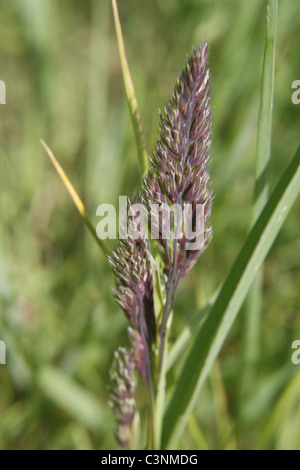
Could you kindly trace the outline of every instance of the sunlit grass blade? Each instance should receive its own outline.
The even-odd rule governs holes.
[[[271,150],[272,122],[273,103],[275,72],[275,58],[276,42],[278,7],[278,0],[267,0],[267,7],[266,36],[262,81],[261,100],[258,127],[257,156],[256,161],[256,174],[253,207],[252,224],[254,224],[264,207],[267,201],[269,192],[269,170]],[[260,357],[260,342],[261,320],[263,290],[263,269],[257,275],[248,297],[246,304],[246,308],[243,339],[243,352],[245,368],[242,378],[241,387],[241,404],[244,403],[244,397],[250,395],[255,384],[255,369]]]
[[[148,168],[148,160],[149,160],[143,128],[142,124],[141,117],[135,92],[131,76],[125,51],[123,36],[119,16],[117,4],[116,0],[112,0],[113,11],[116,33],[121,64],[124,84],[129,108],[134,130],[137,146],[139,160],[142,176],[145,176]]]
[[[280,179],[262,213],[250,233],[219,294],[217,299],[212,308],[208,317],[196,337],[177,381],[177,386],[174,392],[165,415],[163,433],[163,448],[175,448],[184,430],[190,414],[196,405],[199,394],[206,379],[210,372],[215,360],[218,355],[248,293],[254,279],[270,249],[300,191],[300,147],[291,163]]]
[[[78,195],[69,179],[61,166],[58,162],[53,153],[43,140],[40,140],[43,146],[51,160],[56,170],[64,184],[70,195],[74,203],[86,226],[90,232],[105,255],[107,255],[108,251],[103,241],[98,238],[94,227],[83,203]]]

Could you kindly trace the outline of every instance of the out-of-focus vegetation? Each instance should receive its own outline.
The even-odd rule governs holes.
[[[111,296],[112,277],[110,269],[100,250],[84,226],[39,142],[41,137],[52,147],[84,201],[96,225],[96,207],[103,202],[117,204],[119,195],[131,195],[140,180],[135,143],[125,96],[109,0],[63,0],[14,0],[1,3],[0,38],[1,79],[7,86],[6,104],[0,107],[0,336],[7,346],[7,365],[0,365],[0,449],[114,449],[116,445],[113,435],[113,418],[107,406],[108,371],[115,347],[127,344],[126,320]],[[177,74],[183,67],[185,55],[202,40],[209,40],[212,78],[213,126],[212,175],[215,197],[213,214],[214,240],[190,275],[183,281],[176,303],[174,323],[174,339],[198,309],[203,306],[227,274],[247,234],[250,222],[255,166],[256,138],[265,32],[265,2],[258,0],[154,0],[150,2],[119,0],[119,9],[131,72],[140,106],[149,148],[153,148],[158,125],[158,109],[166,104]],[[300,337],[300,249],[299,228],[300,202],[294,206],[265,264],[263,313],[260,326],[260,345],[256,352],[254,385],[250,394],[244,391],[243,374],[247,365],[243,359],[245,330],[242,312],[204,390],[182,441],[182,449],[231,448],[300,449],[300,368],[291,363],[291,343]],[[299,142],[299,107],[291,103],[292,81],[299,79],[300,10],[297,0],[281,0],[279,11],[272,153],[270,179],[272,188],[295,151]]]

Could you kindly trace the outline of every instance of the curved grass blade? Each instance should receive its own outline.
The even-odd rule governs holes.
[[[83,203],[78,195],[69,179],[61,166],[56,159],[53,153],[43,140],[40,140],[43,146],[51,160],[56,170],[64,184],[70,195],[75,205],[85,224],[101,249],[106,256],[108,254],[108,250],[104,242],[97,237],[96,231],[87,212]]]
[[[165,415],[162,442],[164,448],[171,449],[175,448],[184,430],[190,415],[196,404],[203,385],[210,372],[214,362],[219,353],[255,278],[300,191],[300,147],[289,166],[280,179],[262,213],[255,224],[233,266],[208,317],[196,337],[178,379],[178,384],[174,392]]]
[[[112,0],[112,4],[114,19],[116,33],[121,64],[124,84],[130,113],[134,130],[137,146],[139,161],[140,165],[143,178],[147,172],[149,159],[146,144],[140,113],[136,96],[127,60],[125,50],[123,37],[116,0]]]

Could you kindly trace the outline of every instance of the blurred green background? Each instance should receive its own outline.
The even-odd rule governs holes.
[[[127,344],[126,320],[111,296],[112,274],[98,247],[83,225],[70,199],[39,142],[42,137],[52,149],[84,201],[96,226],[96,207],[103,202],[117,204],[119,195],[131,195],[140,182],[134,138],[125,96],[109,0],[0,0],[0,79],[5,81],[7,89],[6,105],[0,105],[0,337],[7,345],[7,365],[0,365],[0,449],[117,449],[113,434],[113,418],[107,404],[108,371],[115,347]],[[249,229],[255,169],[256,138],[265,32],[265,0],[118,0],[126,47],[149,147],[153,149],[158,126],[158,110],[167,103],[178,72],[183,68],[186,54],[202,40],[209,40],[212,78],[213,131],[212,176],[215,198],[213,216],[214,240],[193,271],[182,282],[177,299],[173,329],[174,339],[224,279],[241,247]],[[300,366],[291,365],[291,343],[300,337],[300,256],[299,222],[300,205],[297,201],[266,261],[260,344],[250,393],[245,393],[243,383],[244,361],[243,342],[245,330],[242,312],[212,373],[181,443],[182,448],[300,449]],[[270,179],[272,188],[299,145],[300,106],[291,103],[291,83],[299,78],[300,11],[298,0],[279,0],[279,13],[272,153]]]

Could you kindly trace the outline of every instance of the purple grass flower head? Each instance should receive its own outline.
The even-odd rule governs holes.
[[[186,250],[186,243],[193,240],[187,240],[185,230],[178,239],[174,263],[183,277],[191,268],[205,249],[212,238],[212,231],[209,221],[211,213],[213,198],[210,182],[210,173],[211,124],[212,120],[210,101],[210,75],[208,65],[208,43],[201,43],[199,48],[193,50],[191,57],[187,59],[185,69],[177,81],[172,97],[160,119],[160,132],[152,159],[149,171],[143,183],[143,189],[147,202],[154,204],[179,204],[183,211],[187,203],[191,205],[191,223],[193,230],[196,226],[196,208],[200,203],[204,208],[204,231],[202,244],[194,250]],[[166,241],[160,237],[159,241],[166,249]]]
[[[135,354],[133,349],[129,351],[124,348],[118,348],[114,355],[114,360],[110,370],[110,403],[117,421],[116,432],[116,438],[122,448],[127,449],[132,449],[132,444],[135,439],[134,421],[137,409],[135,400],[136,388],[136,381],[134,376],[135,366]]]
[[[124,311],[132,326],[130,336],[135,349],[137,369],[145,380],[149,380],[151,375],[150,356],[150,352],[151,345],[154,340],[156,332],[153,302],[153,292],[152,271],[150,249],[146,234],[144,234],[141,224],[138,221],[130,219],[125,224],[129,224],[132,231],[140,235],[133,237],[129,236],[125,239],[119,240],[117,248],[110,258],[115,279],[114,297]],[[140,195],[133,197],[132,203],[128,201],[127,213],[130,213],[130,209],[133,205],[142,204],[142,200]]]

